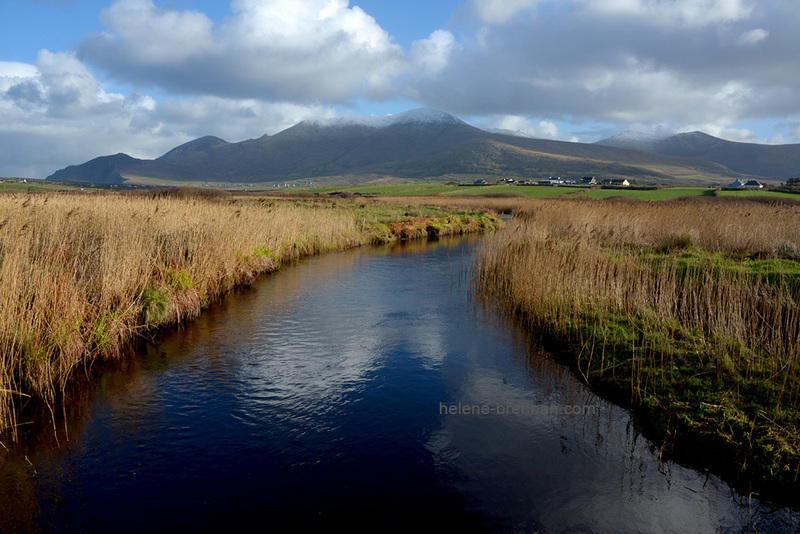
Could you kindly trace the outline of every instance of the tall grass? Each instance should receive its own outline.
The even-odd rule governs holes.
[[[280,262],[291,258],[393,238],[386,224],[379,226],[367,207],[345,207],[340,203],[321,203],[200,195],[182,189],[174,194],[128,195],[0,195],[0,429],[15,431],[19,402],[30,396],[39,397],[54,406],[76,369],[90,365],[96,357],[113,357],[133,337],[147,330],[196,316],[203,307],[237,285],[248,283],[261,273],[277,268]],[[390,220],[401,219],[399,214],[382,214]]]
[[[476,276],[482,294],[503,303],[530,327],[568,345],[574,369],[591,385],[597,385],[624,397],[675,439],[676,431],[707,442],[715,450],[726,450],[746,466],[785,480],[794,480],[800,467],[800,439],[795,428],[800,419],[800,264],[795,253],[800,242],[800,207],[747,203],[709,202],[636,202],[562,201],[538,203],[517,213],[516,221],[507,231],[488,238],[480,253]]]

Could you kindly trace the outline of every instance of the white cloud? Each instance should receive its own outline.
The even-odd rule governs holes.
[[[233,15],[215,24],[202,13],[157,8],[151,0],[118,0],[100,16],[107,32],[89,36],[80,47],[82,57],[120,79],[139,84],[157,86],[174,92],[269,100],[346,102],[361,96],[380,98],[391,95],[393,79],[405,70],[404,52],[373,19],[358,7],[349,8],[347,0],[237,0],[232,3]]]
[[[665,124],[674,128],[687,123],[716,124],[723,128],[743,120],[751,121],[769,116],[778,121],[798,116],[800,73],[795,67],[800,48],[795,29],[800,19],[795,3],[785,0],[756,5],[752,0],[551,0],[525,3],[496,3],[474,1],[474,9],[500,5],[495,24],[485,18],[448,28],[451,34],[458,37],[449,50],[445,64],[438,64],[435,75],[413,72],[406,81],[410,94],[427,106],[443,108],[467,116],[512,116],[535,117],[554,123],[618,123],[623,131],[629,123]],[[525,16],[521,10],[536,6],[536,16]],[[502,8],[515,15],[507,19]]]
[[[619,19],[624,18],[635,19],[646,25],[663,26],[700,27],[716,24],[735,22],[747,18],[751,13],[753,8],[750,4],[752,0],[582,0],[590,12]]]
[[[555,139],[559,138],[560,133],[558,127],[553,123],[549,121],[540,121],[539,123],[531,127],[529,131],[530,134],[536,137]]]
[[[473,0],[473,7],[479,19],[483,22],[491,24],[502,24],[506,23],[516,16],[522,11],[531,8],[543,0]]]
[[[455,39],[452,33],[445,30],[437,30],[431,34],[429,38],[413,42],[410,50],[409,59],[424,75],[434,74],[442,70],[446,66],[455,43]]]
[[[23,78],[35,76],[37,72],[35,66],[29,64],[17,62],[8,62],[0,61],[0,80],[14,78]]]
[[[36,65],[17,65],[12,72],[26,76],[0,76],[0,175],[42,178],[67,165],[78,164],[98,156],[124,152],[135,157],[155,158],[181,143],[205,135],[215,135],[234,141],[275,133],[307,118],[333,115],[333,110],[319,105],[306,105],[287,103],[272,103],[249,99],[241,100],[207,96],[168,99],[157,101],[150,96],[136,93],[125,95],[106,92],[87,68],[72,53],[54,53],[44,50],[39,53]]]
[[[759,28],[747,31],[740,35],[738,42],[741,45],[748,46],[752,46],[760,43],[766,40],[769,36],[769,31]]]
[[[520,132],[529,136],[548,139],[559,139],[560,133],[557,125],[550,121],[540,121],[534,124],[528,117],[517,115],[505,115],[492,118],[487,122],[490,128],[515,132]]]
[[[158,9],[151,0],[127,0],[115,2],[110,8],[101,11],[100,20],[103,25],[114,31],[102,35],[101,39],[121,53],[121,60],[139,64],[172,65],[200,54],[213,53],[215,47],[212,34],[213,22],[205,14],[189,11],[178,12],[166,9]]]
[[[124,101],[124,96],[117,94],[106,93],[88,69],[72,53],[52,53],[43,49],[38,55],[37,64],[40,75],[38,82],[43,91],[42,96],[48,107],[48,113],[55,116],[80,116],[98,111],[99,108],[112,104],[118,104]]]
[[[66,52],[53,53],[47,50],[43,50],[38,53],[36,66],[28,65],[16,71],[26,76],[8,77],[0,78],[0,105],[6,120],[29,113],[39,114],[55,118],[82,117],[102,112],[105,108],[123,103],[125,99],[122,95],[105,92],[91,73],[72,53]]]

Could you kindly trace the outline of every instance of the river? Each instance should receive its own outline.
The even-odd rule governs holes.
[[[30,427],[21,443],[0,454],[0,530],[78,532],[294,531],[299,528],[342,527],[349,531],[440,530],[458,532],[796,532],[800,513],[741,496],[718,478],[659,458],[658,449],[637,432],[627,411],[593,395],[574,376],[494,309],[473,302],[469,281],[470,258],[480,237],[335,252],[299,261],[216,304],[195,321],[162,334],[119,363],[95,369],[75,397],[65,418],[57,416],[58,442],[52,429]]]

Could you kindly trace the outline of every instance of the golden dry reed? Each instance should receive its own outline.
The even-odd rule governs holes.
[[[19,401],[31,394],[53,404],[77,367],[89,365],[95,357],[113,355],[142,330],[196,316],[201,308],[235,286],[252,280],[260,273],[277,268],[279,262],[295,257],[370,242],[370,229],[359,224],[354,210],[338,209],[333,204],[319,205],[261,199],[148,198],[131,195],[44,195],[0,194],[0,429],[15,431]]]
[[[700,330],[708,337],[737,341],[747,347],[773,354],[775,369],[784,368],[787,360],[796,361],[800,352],[800,319],[789,281],[799,273],[789,271],[781,281],[781,261],[760,273],[748,269],[746,264],[800,249],[800,208],[793,206],[771,206],[753,203],[667,202],[640,203],[593,201],[539,201],[535,206],[517,213],[517,222],[506,231],[490,238],[482,250],[481,267],[487,290],[502,296],[555,328],[572,324],[580,311],[653,315],[654,321],[670,325],[672,320]],[[680,261],[687,246],[701,247],[712,254],[693,262]],[[669,262],[663,253],[676,249]],[[715,351],[715,359],[732,355]]]
[[[694,431],[722,434],[739,449],[739,461],[761,462],[774,474],[783,469],[784,480],[797,478],[800,443],[795,427],[800,401],[800,310],[797,303],[800,290],[800,207],[743,202],[688,201],[642,202],[542,200],[528,202],[506,231],[487,237],[480,251],[476,277],[482,294],[502,303],[535,330],[567,343],[575,357],[576,368],[588,383],[611,384],[629,394],[632,405],[656,407],[663,423],[680,413],[679,423]]]

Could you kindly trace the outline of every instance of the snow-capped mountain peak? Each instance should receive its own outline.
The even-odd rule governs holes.
[[[321,126],[336,127],[339,126],[363,126],[373,128],[383,128],[398,124],[465,124],[463,121],[445,112],[429,108],[417,108],[396,115],[376,116],[345,115],[325,120],[310,120],[304,122]]]
[[[391,120],[392,124],[418,123],[437,124],[465,124],[464,122],[450,114],[442,111],[430,108],[417,108],[395,115],[387,117]]]
[[[535,139],[538,138],[521,130],[515,130],[499,128],[484,128],[484,130],[490,133],[510,136],[515,137],[519,137],[531,139]]]

